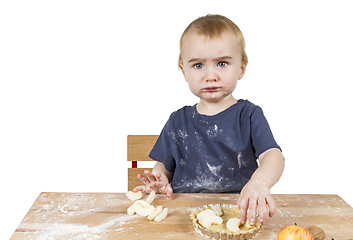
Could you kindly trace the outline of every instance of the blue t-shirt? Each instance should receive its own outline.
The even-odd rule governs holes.
[[[166,169],[173,173],[172,186],[174,192],[190,192],[217,193],[221,192],[230,193],[239,193],[246,183],[247,183],[258,166],[257,159],[261,153],[271,148],[280,148],[276,142],[261,108],[246,100],[238,100],[238,102],[225,110],[215,115],[211,116],[199,114],[196,109],[196,105],[192,106],[186,106],[172,113],[169,119],[163,129],[155,145],[149,155],[152,159],[163,163]]]

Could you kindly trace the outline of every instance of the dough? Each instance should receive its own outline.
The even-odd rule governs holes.
[[[130,191],[129,190],[126,194],[127,197],[132,201],[134,201],[142,198],[143,195],[141,191],[136,192]]]
[[[150,220],[154,220],[162,211],[163,209],[164,208],[160,205],[156,207],[154,211],[150,214],[149,215],[147,218]]]
[[[226,227],[227,225],[227,230],[231,231],[232,232],[237,232],[241,229],[239,229],[240,223],[240,219],[235,217],[234,218],[230,218],[227,222]]]
[[[165,208],[163,210],[163,206],[157,206],[157,208],[156,208],[152,205],[151,205],[153,201],[155,198],[156,193],[152,190],[150,194],[147,198],[146,200],[141,200],[142,196],[142,192],[141,191],[137,192],[127,191],[126,195],[130,200],[135,201],[127,210],[128,215],[133,216],[135,213],[141,216],[147,216],[147,219],[152,220],[159,222],[166,218],[169,209]]]
[[[168,213],[168,208],[164,208],[162,212],[154,219],[154,221],[159,222],[166,218]]]
[[[223,214],[223,212],[220,206],[218,205],[212,205],[214,206],[210,206],[210,210],[211,208],[214,212],[215,210],[216,215],[218,216],[222,216]]]
[[[131,205],[127,210],[128,215],[132,216],[133,214],[134,216],[135,212],[133,205]]]
[[[247,219],[244,225],[243,224],[244,228],[248,229],[252,227],[251,226],[249,222],[249,219]]]
[[[210,209],[207,209],[203,211],[198,214],[197,215],[197,219],[199,222],[203,220],[202,219],[208,216],[216,216],[216,212]]]
[[[202,226],[206,228],[212,227],[210,226],[214,224],[216,225],[219,225],[223,223],[223,219],[220,217],[216,215],[205,215],[207,216],[203,217],[201,221],[199,221]]]
[[[135,211],[138,215],[143,216],[147,216],[152,213],[155,209],[154,206],[151,205],[144,200],[138,200],[133,203],[134,212]]]
[[[239,230],[236,229],[236,225],[231,224],[236,222],[238,220],[233,220],[228,224],[229,220],[233,218],[240,219],[240,213],[239,209],[234,206],[219,206],[222,212],[222,216],[217,216],[216,212],[213,210],[215,206],[218,207],[218,205],[209,205],[204,208],[200,208],[196,210],[192,210],[191,215],[191,219],[196,227],[197,226],[202,227],[212,232],[215,232],[231,234],[246,234],[260,228],[261,224],[257,217],[255,222],[255,226],[250,226],[248,221],[244,225],[239,223],[238,227]],[[218,223],[215,217],[222,218],[222,223],[218,224]],[[216,223],[212,223],[213,219]],[[230,229],[226,226],[229,225]],[[209,220],[203,220],[209,218]],[[211,225],[208,223],[211,222]]]
[[[149,204],[153,204],[152,203],[155,198],[155,191],[152,190],[150,194],[146,200],[146,202],[148,202]]]
[[[206,210],[201,212],[198,214],[197,215],[197,219],[202,226],[206,228],[208,228],[213,224],[222,224],[223,220],[221,217],[219,217],[215,211],[210,209],[206,209]],[[216,209],[219,210],[221,209]]]

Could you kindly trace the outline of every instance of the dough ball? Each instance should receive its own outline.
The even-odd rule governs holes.
[[[227,222],[227,224],[226,225],[228,230],[232,232],[237,232],[239,231],[240,219],[238,218],[230,218]]]

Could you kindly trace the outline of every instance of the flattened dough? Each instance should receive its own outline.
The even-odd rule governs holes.
[[[202,219],[206,217],[207,216],[215,216],[216,214],[216,212],[210,209],[207,209],[197,214],[197,220],[202,221]]]
[[[150,214],[149,215],[147,218],[150,220],[154,220],[162,211],[163,209],[164,208],[160,205],[156,207],[154,211]]]
[[[168,208],[164,208],[163,211],[153,220],[159,222],[166,218],[168,213]]]
[[[210,226],[212,225],[219,225],[223,223],[223,219],[220,217],[216,215],[207,215],[203,217],[201,221],[199,221],[202,226],[206,228],[212,227]]]
[[[212,206],[210,206],[210,210],[211,208],[214,212],[215,210],[216,215],[218,216],[222,216],[223,214],[223,212],[220,206],[216,205]]]
[[[141,191],[136,192],[130,191],[129,190],[126,194],[127,197],[132,201],[134,201],[142,198],[143,195]]]
[[[135,212],[133,205],[131,205],[127,210],[128,215],[132,216],[133,214],[134,216]]]
[[[157,206],[157,208],[156,208],[151,204],[154,200],[156,195],[155,191],[152,190],[146,200],[142,200],[142,193],[141,191],[137,192],[127,191],[126,195],[130,200],[135,201],[127,210],[128,215],[133,216],[135,213],[141,216],[147,216],[147,219],[152,220],[159,222],[166,218],[169,209],[165,208],[163,210],[163,206]]]
[[[227,229],[228,230],[232,232],[237,232],[241,229],[239,229],[240,223],[240,219],[235,217],[233,218],[231,218],[228,220],[226,225]]]
[[[146,202],[149,202],[147,203],[152,204],[153,200],[155,199],[155,195],[156,195],[154,190],[153,189],[146,200]]]
[[[133,207],[136,213],[141,216],[147,216],[153,212],[155,208],[144,200],[138,200],[134,202]]]

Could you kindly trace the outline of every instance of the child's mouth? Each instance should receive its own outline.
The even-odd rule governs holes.
[[[217,87],[209,87],[202,89],[207,92],[215,92],[219,90],[221,88]]]

